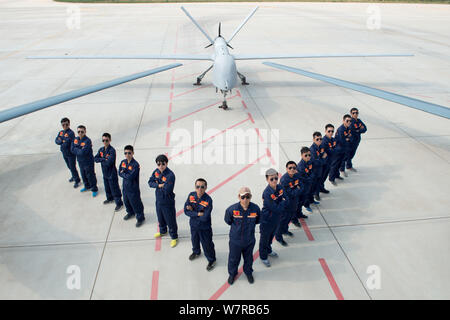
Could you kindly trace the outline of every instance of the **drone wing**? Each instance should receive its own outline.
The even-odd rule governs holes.
[[[119,55],[109,56],[85,56],[87,55],[79,56],[72,56],[68,55],[60,56],[30,56],[26,58],[31,59],[149,59],[172,60],[213,60],[211,56],[207,54],[195,55],[171,54],[167,54],[165,55],[129,55],[123,56]]]
[[[256,55],[248,54],[235,54],[234,56],[235,60],[246,60],[269,59],[281,59],[304,58],[335,58],[358,57],[400,57],[413,56],[413,54],[308,54],[310,55],[302,54],[304,55],[298,54],[284,54],[278,55],[260,54]]]

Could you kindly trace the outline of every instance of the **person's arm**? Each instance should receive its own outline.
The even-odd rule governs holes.
[[[116,154],[115,150],[111,148],[109,155],[107,158],[105,154],[105,158],[103,158],[103,165],[106,165],[107,167],[111,167],[115,164]]]
[[[288,179],[282,179],[281,178],[280,183],[284,191],[286,196],[290,198],[294,197],[295,196],[294,191],[295,193],[295,189],[293,186],[291,189],[290,183]]]
[[[94,161],[97,163],[99,163],[105,161],[105,159],[101,157],[100,153],[101,148],[100,148],[97,153],[94,157]]]
[[[137,164],[133,165],[131,170],[129,170],[127,166],[126,170],[122,170],[122,174],[120,176],[125,179],[128,179],[133,180],[135,177],[139,175],[139,171],[140,171],[139,165],[135,165]]]
[[[81,146],[81,147],[78,152],[79,152],[78,155],[86,155],[90,152],[92,145],[92,144],[90,139],[86,139],[84,146]]]
[[[261,212],[259,207],[257,205],[256,209],[257,207],[257,215],[256,219],[255,224],[259,224],[260,222]]]
[[[364,134],[367,130],[367,128],[365,124],[364,125],[363,121],[359,120],[361,121],[360,134]]]
[[[264,207],[268,208],[270,210],[268,211],[274,212],[278,214],[280,214],[284,211],[285,207],[284,201],[279,202],[281,203],[276,203],[274,199],[271,196],[274,194],[264,193],[263,196],[263,201]]]
[[[159,182],[157,178],[155,176],[156,170],[155,170],[150,177],[148,183],[150,188],[158,188]]]
[[[190,201],[189,200],[189,195],[185,203],[184,208],[184,212],[187,216],[192,217],[197,217],[199,213],[193,210],[189,210],[188,207],[193,208]]]
[[[76,145],[73,140],[71,143],[71,150],[72,154],[78,155],[78,149],[79,149],[77,145]]]
[[[338,144],[342,146],[344,145],[345,141],[344,137],[343,136],[343,131],[340,126],[336,132],[335,138]]]
[[[121,162],[118,169],[118,175],[123,178],[124,178],[123,175],[124,168],[122,168],[122,162]]]
[[[229,208],[227,209],[226,210],[224,220],[228,225],[232,225],[233,221],[233,214],[231,209]]]
[[[60,131],[55,139],[55,143],[58,145],[60,145],[64,142],[63,141],[60,135],[62,131]]]
[[[213,207],[212,199],[208,201],[208,205],[205,207],[204,207],[200,204],[203,210],[203,214],[204,215],[200,216],[200,220],[204,222],[209,220],[211,216],[211,214]]]
[[[174,193],[173,192],[175,181],[175,176],[174,174],[170,174],[170,175],[166,177],[166,181],[163,182],[163,186],[161,189],[166,195]]]

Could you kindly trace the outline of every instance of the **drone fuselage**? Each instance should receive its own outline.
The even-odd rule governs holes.
[[[235,62],[234,57],[230,54],[228,50],[226,41],[221,37],[217,37],[214,42],[214,51],[215,49],[213,60],[214,60],[213,69],[213,82],[214,86],[222,92],[228,92],[236,86],[237,80],[237,71]]]

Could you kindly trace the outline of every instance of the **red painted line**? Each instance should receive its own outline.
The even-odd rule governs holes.
[[[176,218],[177,217],[183,214],[184,213],[184,209],[179,210],[176,214]]]
[[[173,105],[172,101],[170,101],[169,106],[169,115],[172,111],[172,107]]]
[[[176,98],[183,95],[197,91],[202,89],[211,87],[211,85],[208,85],[204,86],[193,89],[183,92],[173,96],[175,98]]]
[[[152,282],[151,296],[150,299],[153,300],[157,300],[158,298],[158,289],[159,275],[159,271],[153,271]]]
[[[172,123],[174,122],[182,119],[192,115],[196,113],[204,110],[219,104],[222,102],[217,102],[213,104],[208,105],[185,115],[175,119],[171,121]],[[238,95],[233,96],[226,99],[229,100],[230,100],[236,97]]]
[[[171,91],[172,90],[174,89],[174,82],[173,84],[174,80],[172,77]]]
[[[303,218],[301,218],[299,219],[302,226],[302,228],[304,231],[309,241],[314,241],[314,237],[313,237],[311,232],[308,226]]]
[[[241,101],[245,109],[248,109],[246,104],[243,100]]]
[[[161,250],[161,245],[162,241],[161,237],[160,237],[156,239],[155,244],[155,250],[156,252]],[[157,232],[159,232],[159,226],[157,226]]]
[[[320,258],[319,261],[321,265],[323,270],[326,275],[331,286],[335,295],[338,300],[344,300],[344,298],[327,264],[325,260],[326,259]]]
[[[166,140],[165,145],[168,146],[169,146],[170,138],[170,131],[167,131],[166,134]]]
[[[228,282],[227,282],[221,286],[209,299],[210,300],[217,300],[230,286]],[[238,271],[238,273],[235,278],[235,281],[242,275],[243,271],[243,266],[241,266]],[[253,256],[253,261],[255,261],[259,256],[259,250],[255,252]]]
[[[249,118],[254,125],[255,122],[250,112],[248,114]]]
[[[270,159],[271,162],[274,167],[276,164],[272,155],[269,149],[270,148],[266,148],[266,150],[267,154]]]
[[[255,128],[255,132],[256,131],[258,136],[262,143],[263,141],[264,143],[263,137],[262,137],[258,128]]]
[[[237,94],[237,96],[241,97],[241,94],[239,90],[236,90]]]
[[[234,128],[249,120],[248,118],[247,118],[233,125],[228,128],[224,129],[221,131],[207,138],[202,141],[195,144],[185,149],[170,157],[169,160],[173,159],[173,158],[182,154],[198,146],[203,144],[212,139],[226,132],[226,131]]]

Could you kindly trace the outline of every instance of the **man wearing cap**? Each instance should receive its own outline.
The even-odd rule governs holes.
[[[275,257],[279,256],[273,251],[271,245],[276,231],[280,223],[281,218],[285,213],[289,201],[286,201],[282,186],[278,184],[278,172],[273,168],[267,170],[265,175],[268,184],[264,191],[262,196],[263,200],[263,207],[261,212],[260,233],[260,239],[259,246],[260,258],[264,265],[270,267],[271,265],[268,259],[268,256]]]
[[[80,178],[76,166],[76,155],[72,153],[71,149],[71,145],[75,138],[75,134],[70,128],[70,120],[67,118],[62,118],[61,123],[63,130],[60,130],[55,140],[55,144],[60,145],[60,150],[65,161],[67,166],[71,172],[71,177],[68,182],[74,182],[74,188],[78,187],[80,182]]]
[[[168,159],[166,155],[158,155],[155,161],[157,165],[157,169],[154,170],[148,181],[150,188],[155,188],[156,204],[156,209],[159,225],[159,232],[155,233],[154,237],[157,238],[161,237],[167,234],[167,226],[169,229],[169,233],[172,240],[170,244],[172,248],[176,246],[178,241],[176,214],[175,203],[175,195],[173,191],[175,183],[175,174],[167,167]]]
[[[351,144],[351,150],[349,154],[348,158],[346,162],[346,168],[356,173],[356,169],[353,168],[352,161],[356,153],[356,151],[360,143],[361,139],[361,134],[364,134],[367,130],[366,125],[358,118],[359,112],[358,108],[353,108],[350,110],[351,116],[351,125],[350,125],[352,137]]]
[[[207,271],[210,271],[214,268],[216,259],[214,244],[212,238],[213,236],[211,220],[211,214],[213,207],[213,202],[210,196],[206,193],[207,183],[205,179],[200,178],[195,181],[195,189],[197,190],[189,194],[184,206],[184,213],[190,217],[191,240],[193,248],[192,247],[193,253],[188,257],[191,261],[201,255],[200,244],[201,243],[203,250],[208,261]]]
[[[259,206],[251,202],[252,195],[250,189],[247,187],[242,187],[239,191],[238,196],[239,202],[232,205],[226,209],[224,221],[231,226],[229,236],[229,246],[228,269],[229,277],[227,282],[231,285],[233,283],[238,271],[241,255],[244,259],[243,270],[250,284],[254,282],[252,264],[253,266],[253,251],[255,244],[255,226],[260,222],[260,210]]]

